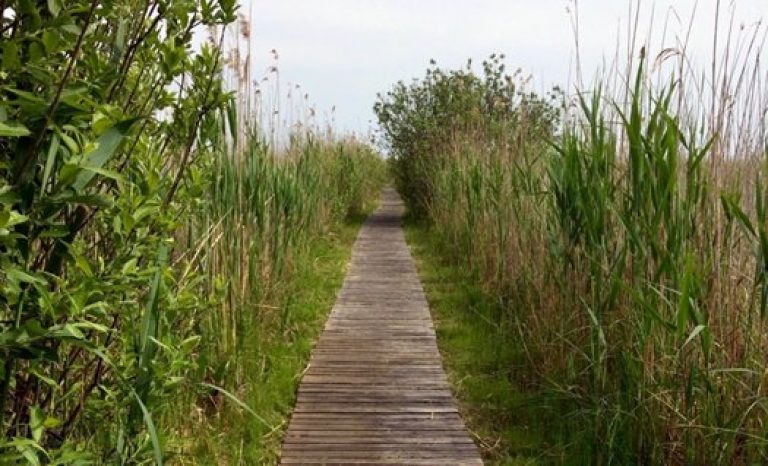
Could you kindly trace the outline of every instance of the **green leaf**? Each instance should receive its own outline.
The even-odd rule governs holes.
[[[61,25],[61,30],[73,35],[78,36],[81,34],[82,29],[78,26],[74,24],[67,24],[62,26]]]
[[[30,42],[28,48],[28,62],[36,62],[40,60],[46,56],[43,44],[42,46],[40,42]]]
[[[80,172],[81,171],[81,167],[74,163],[67,162],[63,164],[58,174],[58,179],[56,184],[56,188],[64,186],[68,186],[73,183]]]
[[[88,195],[73,195],[63,194],[65,195],[56,196],[54,199],[59,202],[65,202],[73,204],[78,204],[95,207],[109,207],[113,205],[112,199],[105,195],[94,194]]]
[[[18,213],[14,211],[0,211],[0,228],[6,228],[10,227],[26,222],[28,219],[28,217]]]
[[[28,219],[28,217],[17,212],[11,210],[10,214],[10,218],[8,222],[5,226],[8,227],[8,226],[12,226],[26,222]]]
[[[40,465],[40,461],[39,454],[41,454],[48,458],[48,453],[36,442],[31,439],[17,437],[10,441],[6,442],[0,443],[0,451],[5,448],[13,447],[27,460],[27,464],[31,466]],[[12,464],[20,464],[15,462]],[[4,458],[1,455],[0,458]]]
[[[0,204],[9,205],[13,204],[18,201],[19,197],[18,198],[18,193],[14,190],[12,190],[10,186],[0,187]]]
[[[37,380],[45,384],[51,388],[56,391],[60,391],[61,389],[59,382],[48,376],[41,373],[41,371],[36,368],[32,367],[28,370]]]
[[[103,167],[115,153],[132,125],[138,119],[129,119],[117,124],[99,137],[97,147],[86,155],[86,163],[84,164],[87,170],[81,171],[77,176],[72,185],[76,192],[82,191],[94,177],[99,169]]]
[[[75,328],[81,330],[89,330],[94,331],[100,333],[108,333],[110,330],[110,328],[104,325],[89,321],[83,321],[72,324]],[[89,307],[93,307],[92,303]],[[99,303],[94,303],[95,304]]]
[[[89,262],[83,255],[71,252],[72,257],[73,256],[75,263],[80,270],[88,277],[92,277],[94,274]]]
[[[59,0],[48,0],[47,5],[48,3],[48,8],[50,12],[53,17],[57,17],[59,14],[61,10],[61,5]]]
[[[51,336],[57,338],[70,338],[78,340],[83,340],[86,336],[74,325],[69,323],[62,326],[57,326],[53,328],[51,332]]]
[[[67,236],[69,233],[69,227],[64,224],[50,224],[45,226],[47,227],[40,233],[39,238],[61,238]]]
[[[136,258],[132,258],[127,261],[126,261],[121,270],[121,273],[125,276],[127,276],[135,274],[137,270],[137,260]]]
[[[40,466],[40,461],[38,455],[31,449],[26,448],[20,451],[24,457],[28,462],[29,466]]]
[[[150,413],[146,406],[135,391],[131,390],[142,412],[145,423],[153,448],[155,462],[157,466],[163,466],[163,462],[162,449],[158,434]]]
[[[128,27],[128,23],[125,18],[121,18],[118,24],[117,32],[115,36],[114,48],[113,57],[112,56],[113,61],[117,62],[122,56],[125,49],[127,32]]]
[[[0,137],[21,137],[28,136],[31,134],[30,130],[20,123],[16,122],[0,122]]]
[[[158,205],[150,204],[148,205],[144,205],[138,208],[133,214],[133,218],[136,223],[138,223],[144,218],[148,216],[153,215],[159,212],[160,208]]]
[[[756,236],[756,232],[748,216],[741,208],[738,204],[738,201],[731,196],[722,193],[721,198],[721,202],[727,217],[730,219],[734,218],[738,220],[739,224],[752,236]]]
[[[11,268],[6,271],[7,277],[17,282],[21,282],[41,285],[47,283],[44,279],[31,275],[26,272],[16,268]]]
[[[48,329],[44,328],[39,320],[33,319],[24,323],[21,328],[29,337],[34,338],[38,338],[46,336],[48,333]]]
[[[44,195],[49,182],[50,176],[59,150],[60,144],[60,137],[55,132],[52,137],[51,144],[49,147],[42,181],[40,195]]]
[[[60,426],[61,424],[61,420],[51,416],[47,416],[45,420],[43,422],[43,426],[47,429],[55,428]]]
[[[32,432],[32,437],[35,442],[40,443],[42,436],[44,432],[44,415],[41,409],[37,406],[32,406],[30,409],[30,420],[29,425]]]
[[[20,90],[20,89],[6,87],[5,90],[17,96],[20,101],[42,106],[47,108],[47,104],[45,100],[32,92]]]
[[[92,172],[92,173],[101,175],[102,177],[112,179],[116,181],[122,181],[123,177],[117,172],[98,167],[86,166],[82,167],[83,170]]]
[[[201,340],[201,335],[195,335],[187,338],[178,345],[182,351],[182,352],[187,353],[191,352],[198,345]]]
[[[71,154],[77,154],[80,150],[78,145],[76,141],[72,137],[56,128],[56,133],[61,139]]]
[[[55,32],[51,30],[44,30],[42,34],[42,41],[44,46],[46,50],[49,54],[56,52],[60,41],[60,36]]]
[[[3,69],[6,70],[15,71],[21,67],[19,56],[19,52],[17,43],[13,40],[8,40],[3,44],[2,49],[3,53],[2,62]]]
[[[697,325],[689,335],[683,344],[682,347],[683,348],[693,340],[700,333],[708,327],[706,325],[700,324],[701,325]]]
[[[151,340],[157,334],[159,323],[158,301],[162,285],[162,276],[166,266],[168,258],[168,246],[164,243],[160,243],[157,259],[157,268],[155,272],[147,298],[146,306],[143,317],[142,330],[140,337],[140,351],[139,366],[142,368],[147,367],[150,363],[154,354],[155,345],[148,344]]]

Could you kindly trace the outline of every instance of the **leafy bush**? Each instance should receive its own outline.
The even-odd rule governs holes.
[[[383,140],[391,156],[395,177],[401,192],[415,212],[424,215],[434,197],[433,176],[445,158],[443,154],[453,151],[469,139],[478,140],[535,141],[550,137],[556,126],[559,112],[556,106],[532,93],[525,92],[519,72],[513,75],[505,74],[504,55],[493,55],[482,63],[483,75],[474,74],[470,60],[464,70],[442,70],[433,61],[424,78],[408,84],[400,82],[384,95],[379,94],[374,110],[378,118]],[[550,97],[555,97],[559,92],[556,88]]]

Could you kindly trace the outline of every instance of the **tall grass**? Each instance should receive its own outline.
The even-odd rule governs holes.
[[[248,347],[252,337],[258,338],[258,331],[283,332],[290,326],[290,316],[266,306],[280,290],[281,281],[289,280],[296,265],[297,256],[305,254],[310,240],[329,233],[342,222],[365,212],[374,202],[381,178],[380,159],[368,147],[349,142],[317,142],[310,140],[295,141],[288,151],[278,155],[269,150],[261,138],[256,137],[248,142],[244,152],[234,157],[229,156],[217,157],[210,168],[213,175],[207,193],[208,202],[201,205],[191,226],[192,233],[186,240],[201,249],[197,262],[209,277],[219,277],[223,282],[209,280],[207,293],[214,295],[223,288],[224,300],[207,315],[204,321],[205,334],[213,338],[220,364],[242,363],[241,352]],[[243,367],[228,372],[243,378]]]
[[[336,234],[345,222],[354,221],[367,212],[374,203],[384,178],[383,161],[369,147],[350,141],[340,142],[297,139],[284,151],[277,153],[269,148],[262,137],[253,135],[246,143],[242,152],[219,153],[211,159],[204,197],[180,232],[189,257],[185,267],[205,277],[197,286],[198,292],[211,298],[209,308],[197,317],[194,330],[201,338],[196,359],[201,384],[191,387],[192,402],[201,416],[193,416],[178,426],[191,436],[177,445],[181,450],[180,462],[210,461],[245,464],[268,461],[273,455],[266,447],[273,439],[253,436],[280,433],[281,421],[273,415],[276,410],[287,415],[282,399],[268,400],[259,392],[272,371],[280,371],[281,359],[294,356],[274,354],[275,348],[309,336],[296,334],[306,326],[307,316],[294,316],[294,282],[312,262],[323,259],[312,255],[313,245],[320,239]],[[217,441],[214,435],[223,428],[239,442],[248,439],[248,454],[236,453],[241,446],[227,440]],[[255,398],[266,412],[242,408],[241,404]],[[291,392],[280,396],[291,399],[295,387],[284,387]],[[298,373],[293,373],[294,385],[298,382]],[[208,439],[202,443],[198,436]]]
[[[479,283],[502,304],[497,323],[507,333],[509,344],[522,346],[525,355],[510,370],[522,388],[546,393],[548,441],[560,444],[564,453],[552,461],[573,464],[757,464],[768,461],[767,421],[766,294],[765,262],[766,252],[765,126],[760,116],[766,109],[760,41],[738,58],[742,68],[735,71],[728,65],[710,77],[715,92],[707,97],[683,50],[673,54],[659,84],[641,47],[625,85],[599,86],[579,93],[561,120],[531,118],[542,102],[517,88],[498,89],[498,74],[477,78],[480,99],[452,81],[465,72],[443,72],[435,83],[433,71],[423,81],[383,97],[377,107],[397,167],[419,167],[416,182],[396,170],[414,212],[434,225],[449,257],[473,270]],[[452,119],[437,97],[444,86],[469,99],[461,113],[476,115],[467,121]],[[425,148],[408,145],[410,118],[417,118],[423,127],[434,128]],[[488,97],[508,103],[500,116],[488,113]],[[669,50],[657,58],[657,68],[670,59]],[[419,112],[421,102],[436,112]],[[549,115],[557,115],[557,101],[553,101]]]
[[[314,256],[317,242],[339,234],[346,223],[355,224],[373,208],[386,177],[385,163],[373,149],[352,136],[336,137],[331,129],[309,119],[281,122],[285,109],[272,103],[281,97],[252,92],[248,56],[236,55],[224,73],[229,86],[239,90],[229,104],[214,116],[208,127],[211,143],[201,150],[199,157],[206,162],[192,176],[199,189],[200,202],[188,206],[184,224],[176,231],[184,252],[178,260],[192,276],[202,277],[194,286],[199,294],[210,297],[208,309],[196,317],[193,330],[201,338],[195,360],[199,383],[191,387],[185,399],[195,407],[185,422],[170,421],[183,435],[175,445],[178,463],[214,462],[232,464],[268,463],[274,460],[273,448],[289,411],[283,403],[293,397],[306,354],[304,340],[311,337],[311,327],[322,319],[322,308],[311,315],[295,311],[294,299],[305,290],[296,290],[296,283],[324,257]],[[235,51],[248,37],[248,18],[241,18],[239,37],[230,37]],[[291,369],[292,384],[271,380],[272,374],[280,374]],[[287,392],[272,396],[271,382]],[[319,305],[311,298],[300,304],[313,309]],[[261,113],[268,103],[271,107],[268,120]],[[306,97],[297,105],[285,98],[291,106],[307,105]],[[272,65],[267,78],[280,72]],[[285,348],[294,345],[296,354],[286,353]],[[276,82],[273,93],[283,92]],[[223,431],[230,439],[219,439]]]

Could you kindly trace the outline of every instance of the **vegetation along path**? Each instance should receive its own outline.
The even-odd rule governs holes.
[[[380,208],[365,222],[355,245],[349,272],[301,383],[297,403],[283,444],[282,464],[374,463],[379,464],[482,464],[480,457],[459,416],[442,366],[427,302],[400,224],[404,206],[394,190],[385,190]]]

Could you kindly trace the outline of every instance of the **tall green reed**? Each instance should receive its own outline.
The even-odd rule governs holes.
[[[475,118],[455,124],[447,107],[438,119],[418,124],[433,131],[431,149],[399,142],[412,136],[392,123],[431,117],[401,102],[429,101],[434,89],[449,85],[457,95],[465,90],[450,83],[433,84],[434,76],[451,76],[450,72],[434,73],[409,88],[398,87],[378,106],[396,161],[423,179],[416,182],[396,172],[416,214],[434,226],[452,259],[467,264],[487,291],[503,303],[498,325],[526,354],[516,365],[520,381],[544,393],[554,417],[543,417],[550,441],[564,444],[564,455],[554,461],[575,464],[733,464],[765,461],[768,444],[764,441],[766,360],[759,348],[764,342],[764,242],[760,227],[764,217],[763,167],[755,159],[764,156],[765,140],[749,146],[731,135],[713,132],[707,122],[728,120],[696,112],[685,76],[664,87],[651,86],[644,55],[640,57],[631,85],[621,89],[598,87],[593,91],[580,93],[562,125],[552,125],[536,115],[558,115],[555,108],[538,107],[535,99],[516,99],[499,118],[480,110],[488,101],[463,94],[470,104],[462,112]],[[733,194],[735,180],[747,180],[747,196]],[[730,158],[722,153],[731,146],[744,152]]]

